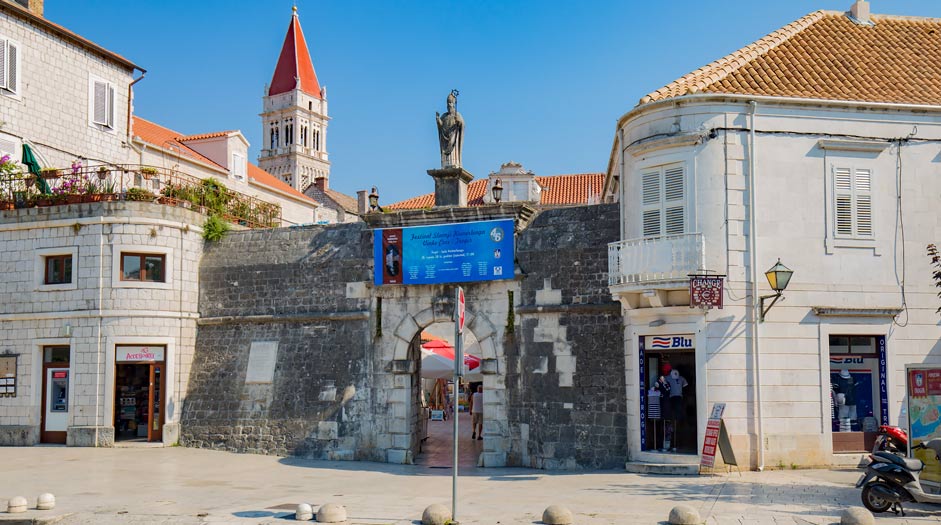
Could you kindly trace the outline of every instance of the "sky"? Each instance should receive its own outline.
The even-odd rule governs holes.
[[[434,113],[446,111],[446,97],[452,88],[460,91],[457,108],[465,120],[464,168],[477,178],[484,178],[511,159],[540,175],[605,171],[618,118],[633,108],[642,96],[817,9],[847,11],[854,0],[674,0],[670,1],[600,0],[564,1],[427,0],[297,0],[298,13],[320,84],[327,87],[330,118],[326,142],[331,164],[330,187],[348,194],[376,186],[383,205],[433,191],[433,181],[426,170],[441,167]],[[291,17],[292,0],[45,0],[45,16],[147,69],[146,78],[135,85],[135,114],[186,134],[239,129],[251,144],[250,159],[257,159],[261,143],[261,107],[265,85],[270,82]],[[872,13],[941,17],[939,0],[872,0]]]

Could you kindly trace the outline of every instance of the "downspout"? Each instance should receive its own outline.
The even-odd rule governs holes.
[[[758,107],[758,103],[753,100],[748,102],[750,119],[749,166],[749,233],[750,243],[749,250],[751,254],[750,263],[751,268],[750,277],[751,283],[753,335],[752,340],[752,349],[755,366],[755,383],[756,417],[758,445],[758,471],[763,471],[765,467],[763,420],[761,390],[761,371],[759,345],[759,295],[757,277],[757,263],[756,186],[757,178],[755,174],[756,165],[755,122]]]
[[[96,370],[96,374],[101,372],[101,354],[107,350],[102,347],[103,307],[103,283],[104,261],[104,240],[106,224],[102,220],[99,238],[99,247],[98,290],[97,335]],[[95,447],[99,446],[99,439],[98,435],[99,429],[107,423],[101,418],[107,418],[106,414],[101,413],[101,395],[102,389],[96,386],[95,420],[96,424],[95,435]],[[101,376],[103,382],[108,373],[106,373]],[[103,386],[106,390],[109,385],[105,384]]]
[[[625,184],[625,177],[624,136],[623,127],[618,127],[618,147],[620,162],[618,177],[619,208],[620,214],[620,240],[625,240],[625,223],[624,194],[622,190]]]
[[[133,86],[144,78],[147,73],[143,70],[141,76],[134,80],[128,85],[127,108],[127,124],[126,128],[127,132],[127,143],[130,144],[132,136],[132,112]]]

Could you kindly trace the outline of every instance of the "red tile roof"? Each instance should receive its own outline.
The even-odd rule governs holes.
[[[222,136],[232,133],[232,131],[185,136],[175,131],[139,117],[133,116],[133,134],[145,142],[188,158],[210,165],[219,169],[227,171],[227,169],[199,153],[185,144],[183,140],[192,140],[196,137],[203,138]],[[311,203],[318,204],[315,200],[294,189],[294,188],[249,162],[248,167],[248,177],[257,183],[282,192]]]
[[[206,133],[186,136],[181,136],[178,140],[182,142],[194,140],[200,140],[210,138],[224,137],[237,132],[236,130],[226,130],[228,131],[223,131]]]
[[[941,19],[931,18],[871,15],[872,25],[857,24],[842,12],[817,10],[747,46],[682,77],[642,98],[641,104],[697,93],[730,94],[927,105],[941,105]]]
[[[297,89],[317,98],[321,98],[321,89],[315,73],[304,36],[298,18],[295,6],[294,11],[267,95],[271,96],[291,91]]]
[[[550,206],[579,205],[590,203],[592,197],[600,198],[605,175],[601,173],[586,173],[584,174],[572,174],[549,176],[535,176],[535,180],[543,187],[540,197],[539,205]],[[383,208],[395,210],[419,209],[433,207],[435,203],[434,193],[430,193],[386,206]],[[478,179],[468,184],[468,206],[481,206],[485,204],[483,199],[489,179]]]

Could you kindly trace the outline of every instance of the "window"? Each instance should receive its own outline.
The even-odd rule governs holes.
[[[115,125],[115,91],[114,86],[110,83],[101,79],[92,77],[90,80],[90,119],[93,125],[106,130],[113,130]]]
[[[72,282],[72,254],[66,254],[64,255],[53,255],[45,257],[45,263],[44,284],[48,285],[67,284]]]
[[[869,239],[873,238],[872,191],[872,173],[870,169],[864,169],[833,166],[834,222],[834,232],[836,237],[848,238]]]
[[[165,282],[165,266],[166,256],[161,254],[147,254],[121,253],[121,280],[128,281]]]
[[[238,154],[233,154],[233,167],[232,172],[234,177],[238,180],[244,180],[245,176],[246,166],[246,161],[245,156]]]
[[[19,67],[20,63],[19,48],[19,44],[13,41],[0,37],[0,89],[9,94],[17,94],[19,85]]]
[[[641,175],[642,232],[644,237],[657,237],[663,235],[673,235],[686,233],[685,216],[686,195],[685,186],[685,170],[682,165],[670,165],[643,171]]]
[[[885,368],[885,336],[831,334],[829,338],[829,370],[830,394],[825,401],[829,406],[834,453],[871,450],[871,442],[880,424],[888,424],[882,419],[889,412],[883,394],[887,392]]]

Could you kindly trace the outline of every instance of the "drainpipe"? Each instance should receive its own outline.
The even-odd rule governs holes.
[[[127,124],[126,128],[127,132],[127,141],[129,144],[131,143],[132,133],[131,125],[132,121],[132,103],[133,93],[132,89],[134,84],[144,79],[146,72],[143,70],[141,76],[131,82],[128,86],[127,109]]]
[[[755,383],[756,417],[758,448],[758,471],[762,471],[765,467],[763,420],[761,390],[761,371],[759,345],[759,295],[757,277],[757,245],[756,186],[757,178],[755,174],[756,165],[755,122],[758,107],[758,103],[753,100],[748,103],[748,110],[750,117],[749,166],[749,232],[750,244],[749,248],[751,255],[750,259],[751,271],[750,279],[753,313],[752,318],[753,326],[752,349],[755,366]]]
[[[103,347],[102,343],[103,311],[103,283],[104,261],[104,239],[106,226],[110,227],[100,220],[98,272],[98,289],[97,334],[96,372],[105,389],[109,388],[105,381],[107,373],[99,375],[101,371],[101,361],[102,353],[106,351]],[[99,446],[99,428],[105,424],[106,416],[101,409],[101,405],[102,401],[101,396],[102,389],[96,384],[95,423],[95,447]]]
[[[623,193],[622,189],[626,183],[625,172],[624,132],[623,127],[619,127],[618,132],[618,136],[620,163],[618,178],[619,207],[621,220],[620,221],[620,240],[625,240],[625,235],[624,219],[625,215]]]

